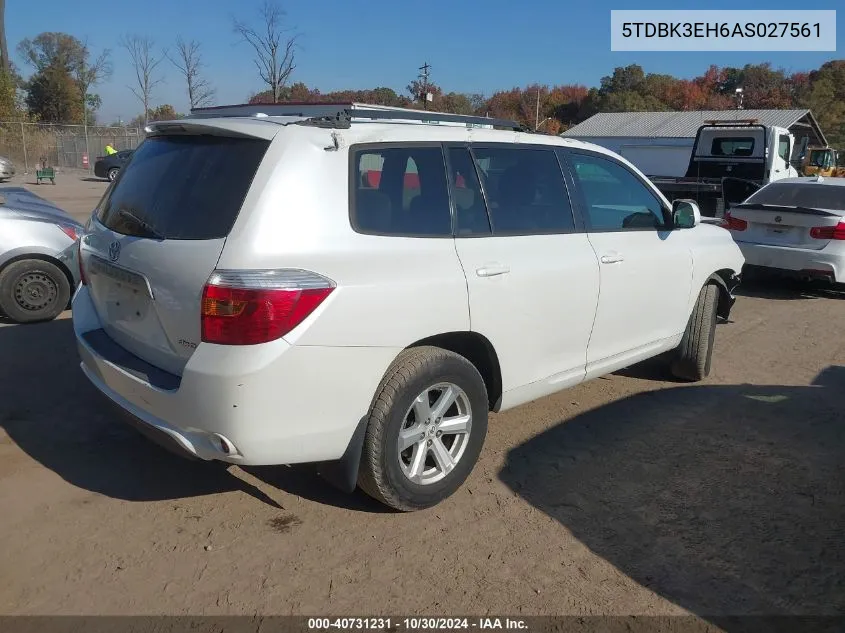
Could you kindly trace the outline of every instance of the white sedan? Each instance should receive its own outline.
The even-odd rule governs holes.
[[[845,178],[810,177],[782,179],[764,186],[739,205],[734,205],[725,216],[723,226],[727,227],[744,255],[747,267],[759,267],[808,279],[819,279],[840,284],[845,282]]]

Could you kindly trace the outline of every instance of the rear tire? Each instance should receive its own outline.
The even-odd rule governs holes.
[[[70,284],[64,272],[55,264],[42,260],[28,259],[15,262],[9,265],[0,272],[0,311],[15,322],[24,323],[53,320],[67,307],[70,297]]]
[[[670,371],[678,378],[694,382],[702,380],[710,374],[712,354],[715,335],[719,289],[713,284],[707,284],[701,290],[681,342],[676,351],[676,355],[670,366]]]
[[[427,346],[404,350],[389,368],[377,391],[370,411],[365,437],[358,484],[370,496],[394,509],[407,512],[434,506],[449,497],[463,484],[477,461],[486,436],[488,417],[488,400],[486,386],[477,368],[464,357],[441,348]]]
[[[107,177],[110,182],[114,182],[118,175],[120,170],[116,167],[114,167],[109,169],[107,173]]]

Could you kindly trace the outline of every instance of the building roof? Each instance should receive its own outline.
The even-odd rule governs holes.
[[[707,120],[758,119],[762,124],[790,129],[794,127],[804,128],[809,133],[811,144],[828,144],[816,120],[809,109],[792,109],[790,110],[748,110],[641,112],[617,112],[599,113],[562,133],[562,136],[580,138],[613,137],[638,137],[661,138],[673,137],[690,138],[695,137],[698,129]]]

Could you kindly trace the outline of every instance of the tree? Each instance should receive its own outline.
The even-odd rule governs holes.
[[[139,116],[129,122],[129,127],[141,127],[151,122],[160,121],[165,121],[179,119],[185,116],[177,112],[172,104],[163,104],[148,111],[146,117]]]
[[[136,85],[128,87],[143,105],[144,123],[148,122],[149,105],[155,87],[162,82],[162,76],[158,72],[158,68],[167,52],[156,53],[153,40],[147,37],[132,34],[124,36],[119,44],[129,53],[135,74]]]
[[[78,95],[78,90],[69,73],[58,68],[50,67],[44,71],[34,74],[26,84],[27,92],[25,101],[27,108],[41,121],[55,123],[81,122],[83,118],[83,112]]]
[[[809,74],[810,87],[808,93],[799,105],[810,108],[813,112],[831,145],[839,150],[845,148],[845,60],[834,60],[825,63],[818,69]]]
[[[23,114],[18,102],[18,82],[12,71],[7,71],[0,68],[0,121],[6,121],[23,118]]]
[[[609,112],[628,111],[662,111],[670,108],[654,92],[655,88],[664,92],[667,88],[667,76],[653,75],[646,75],[642,68],[635,63],[627,66],[615,68],[613,74],[602,78],[598,93],[600,110]]]
[[[216,91],[201,74],[201,70],[204,66],[201,55],[199,42],[194,41],[186,42],[179,36],[176,42],[176,54],[172,56],[168,55],[170,61],[185,78],[189,100],[191,109],[211,104]]]
[[[41,120],[62,123],[80,123],[85,121],[85,108],[83,104],[87,101],[87,95],[81,96],[76,74],[79,69],[87,65],[88,49],[80,40],[68,34],[56,32],[44,32],[32,39],[24,39],[18,46],[18,53],[35,71],[25,85],[27,93],[26,100],[27,108]]]
[[[791,92],[785,72],[780,69],[774,71],[769,63],[754,65],[746,65],[740,73],[741,83],[743,90],[743,107],[747,108],[770,109],[783,109],[792,107]]]
[[[9,57],[5,27],[5,0],[0,0],[0,72],[11,73],[12,69],[11,61]]]
[[[89,111],[94,112],[102,105],[99,95],[89,93],[91,87],[96,85],[111,76],[112,68],[109,49],[104,49],[94,61],[89,61],[90,53],[87,42],[82,42],[72,62],[72,73],[78,89],[83,112],[83,125],[94,124],[93,118],[89,118]]]
[[[182,118],[183,115],[178,114],[173,106],[169,104],[164,104],[155,108],[148,113],[148,117],[149,121],[164,121]]]
[[[463,93],[451,92],[442,96],[437,109],[445,112],[457,114],[470,115],[474,113],[471,99]]]
[[[274,103],[279,103],[282,92],[295,68],[295,54],[297,42],[297,35],[289,35],[292,30],[284,28],[286,14],[280,7],[269,0],[265,0],[259,12],[263,24],[259,27],[254,27],[237,19],[233,19],[233,28],[236,34],[254,50],[253,60],[258,70],[260,78],[268,87]]]

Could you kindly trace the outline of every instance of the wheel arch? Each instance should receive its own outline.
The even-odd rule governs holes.
[[[438,334],[421,339],[409,345],[406,349],[423,346],[430,346],[439,347],[453,352],[464,357],[474,365],[484,380],[488,395],[488,406],[491,411],[498,411],[501,405],[502,391],[502,377],[499,359],[494,347],[488,338],[479,333],[471,331],[455,331]]]
[[[418,340],[403,348],[403,352],[417,347],[430,346],[442,348],[462,356],[475,366],[481,375],[487,389],[489,409],[494,412],[500,410],[502,395],[502,377],[498,356],[491,342],[484,336],[476,332],[468,331],[452,331],[429,336]],[[356,487],[363,450],[367,421],[366,416],[359,420],[344,454],[338,461],[320,463],[318,470],[323,478],[331,484],[346,492],[352,492]],[[387,375],[393,363],[385,371]]]
[[[733,292],[740,280],[739,275],[735,270],[725,268],[715,271],[706,279],[704,285],[713,284],[719,289],[719,295],[717,307],[717,316],[725,320],[729,318],[731,310],[736,300]]]

